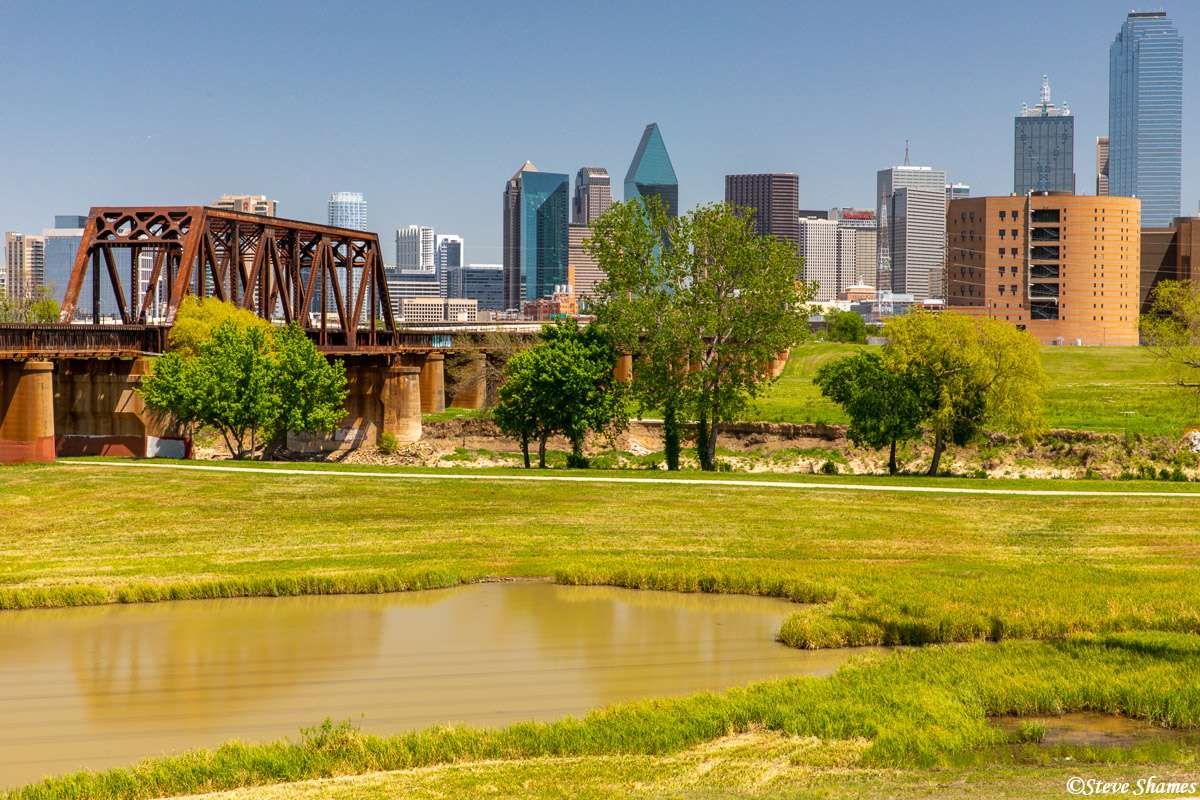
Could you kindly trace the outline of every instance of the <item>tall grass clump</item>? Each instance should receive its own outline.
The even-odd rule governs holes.
[[[250,597],[277,597],[309,595],[366,594],[445,588],[468,582],[474,576],[447,569],[425,569],[421,570],[373,571],[334,575],[292,575],[228,578],[218,580],[154,583],[147,582],[127,584],[110,588],[91,585],[0,589],[0,609],[22,609],[206,599]]]

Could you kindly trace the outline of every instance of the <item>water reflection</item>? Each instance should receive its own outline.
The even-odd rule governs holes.
[[[254,741],[288,736],[325,717],[360,719],[365,730],[384,734],[441,724],[500,725],[528,718],[553,719],[603,705],[644,697],[716,690],[780,675],[827,674],[847,657],[847,651],[796,651],[773,641],[781,618],[796,607],[783,601],[751,597],[642,592],[603,587],[565,587],[533,582],[476,585],[436,591],[382,595],[224,600],[45,611],[0,612],[0,786],[34,780],[46,774],[129,763],[149,755],[215,745],[232,738]]]

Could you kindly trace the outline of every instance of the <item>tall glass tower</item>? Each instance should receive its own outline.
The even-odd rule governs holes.
[[[1167,227],[1180,212],[1183,42],[1180,34],[1163,12],[1130,12],[1110,48],[1109,111],[1109,195],[1141,198],[1142,227]]]
[[[503,264],[503,302],[506,309],[522,309],[524,302],[552,295],[557,287],[569,284],[569,252],[568,229],[570,204],[568,174],[539,172],[529,161],[507,182],[504,193]]]
[[[655,122],[646,127],[632,162],[626,175],[624,185],[624,196],[626,201],[639,197],[659,196],[669,216],[674,217],[678,216],[678,182],[660,132]]]
[[[1014,119],[1014,194],[1024,195],[1031,191],[1075,191],[1075,177],[1073,165],[1074,120],[1064,102],[1061,109],[1051,102],[1048,77],[1043,75],[1040,101],[1031,109],[1023,106],[1021,115]]]
[[[331,226],[363,231],[366,231],[366,203],[361,192],[336,192],[331,194],[328,204],[328,224]]]

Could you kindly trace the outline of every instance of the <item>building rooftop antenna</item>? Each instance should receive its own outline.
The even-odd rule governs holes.
[[[1041,104],[1044,106],[1048,106],[1050,102],[1050,90],[1048,80],[1048,76],[1044,74],[1042,79],[1041,98]]]
[[[904,166],[910,166],[909,151],[909,141],[910,140],[906,139],[905,151]]]

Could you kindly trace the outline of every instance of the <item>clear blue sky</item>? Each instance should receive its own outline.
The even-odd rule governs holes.
[[[265,194],[279,202],[280,216],[323,222],[330,191],[361,191],[367,196],[369,229],[379,232],[390,262],[395,227],[418,223],[465,237],[470,262],[500,263],[502,185],[528,159],[544,171],[573,173],[584,164],[608,168],[619,200],[623,178],[645,124],[658,121],[678,175],[682,207],[723,199],[723,176],[731,172],[798,172],[803,208],[872,204],[876,170],[900,163],[910,138],[912,163],[946,169],[951,181],[969,183],[975,195],[1011,192],[1013,116],[1037,99],[1042,73],[1050,74],[1053,101],[1066,101],[1076,118],[1075,169],[1080,192],[1094,191],[1094,138],[1107,132],[1107,49],[1130,8],[1129,1],[908,2],[668,3],[192,3],[7,3],[0,33],[0,93],[5,108],[0,141],[6,164],[0,202],[0,228],[37,234],[58,214],[85,213],[91,205],[209,204],[223,193]],[[1185,39],[1183,213],[1196,213],[1200,187],[1192,152],[1200,138],[1194,76],[1200,47],[1200,3],[1176,0],[1163,6]]]

